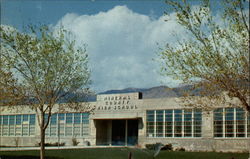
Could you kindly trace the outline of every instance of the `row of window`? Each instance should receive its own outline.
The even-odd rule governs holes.
[[[89,113],[61,113],[57,114],[53,114],[51,117],[50,122],[46,130],[46,136],[59,136],[57,135],[64,136],[85,136],[89,134]],[[25,114],[23,115],[1,115],[0,118],[0,136],[31,136],[35,135],[35,131],[36,115],[34,114]],[[45,118],[46,120],[48,116],[46,113]]]
[[[201,137],[202,114],[200,109],[187,109],[183,110],[177,109],[172,110],[151,110],[147,111],[147,136],[150,137]],[[250,116],[244,109],[240,108],[219,108],[214,111],[214,137],[238,138],[246,137],[250,137]]]
[[[171,110],[148,110],[146,114],[147,114],[147,136],[150,137],[201,137],[201,135],[202,113],[200,109],[188,109],[184,110],[178,109],[175,109]]]
[[[61,113],[59,114],[54,114],[51,116],[51,120],[49,125],[46,130],[46,136],[76,136],[74,137],[81,136],[85,136],[89,135],[89,113]]]
[[[35,119],[35,114],[27,114],[23,115],[4,115],[0,116],[0,136],[28,136],[35,135],[35,123],[36,117]]]
[[[202,113],[201,109],[187,109],[183,110],[179,109],[173,109],[169,110],[148,110],[146,123],[147,123],[147,137],[201,137]],[[220,108],[215,110],[214,111],[214,137],[250,137],[250,115],[245,111],[241,108]],[[87,136],[89,133],[89,113],[61,113],[57,114],[52,114],[50,122],[46,130],[46,136]],[[35,114],[25,114],[21,115],[0,115],[0,136],[30,136],[35,135],[35,126],[36,118]],[[45,119],[47,119],[47,115],[45,115]]]
[[[241,108],[219,108],[214,111],[214,137],[250,137],[250,115],[245,111]]]

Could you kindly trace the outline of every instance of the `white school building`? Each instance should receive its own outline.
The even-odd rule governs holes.
[[[97,101],[87,103],[95,110],[91,113],[79,112],[72,110],[58,112],[57,107],[52,111],[54,112],[46,132],[46,143],[65,143],[66,147],[72,145],[72,139],[78,140],[78,145],[101,146],[132,146],[145,147],[146,144],[160,143],[167,144],[171,144],[176,148],[184,148],[190,151],[228,151],[237,152],[248,151],[250,147],[250,116],[244,109],[235,107],[219,106],[212,110],[207,111],[201,109],[184,107],[174,98],[142,99],[142,93],[109,94],[105,94],[97,95]],[[5,109],[0,112],[0,146],[34,146],[38,145],[40,139],[39,134],[39,128],[36,117],[35,112],[27,106],[17,106],[11,109]]]

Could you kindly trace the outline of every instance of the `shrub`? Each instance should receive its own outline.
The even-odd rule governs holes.
[[[145,147],[149,150],[154,150],[155,146],[155,144],[146,144]]]
[[[19,137],[15,138],[14,137],[15,146],[18,147],[19,145],[19,139],[20,141]]]
[[[146,144],[145,147],[149,150],[156,150],[158,147],[159,146],[164,144],[160,143],[156,143],[154,144]]]
[[[72,144],[73,146],[77,146],[80,142],[78,142],[76,138],[72,138]]]
[[[54,142],[56,143],[45,143],[45,146],[58,146],[58,142]],[[59,146],[65,146],[65,143],[59,143]],[[38,146],[40,146],[41,145],[39,141]]]
[[[185,151],[185,148],[181,147],[182,148],[176,148],[175,151]]]
[[[172,151],[173,149],[172,144],[165,144],[167,145],[163,145],[165,146],[160,149],[163,150]]]
[[[90,146],[90,142],[88,141],[84,141],[83,144],[85,146]]]
[[[146,144],[145,147],[149,150],[155,150],[157,145],[162,144],[160,143],[157,143],[153,144]],[[162,150],[172,151],[173,149],[172,144],[168,144],[164,145],[161,149]]]

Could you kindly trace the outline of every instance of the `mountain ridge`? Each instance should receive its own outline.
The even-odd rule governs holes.
[[[147,88],[129,88],[113,90],[108,90],[97,94],[113,94],[126,93],[141,92],[143,95],[143,99],[158,98],[162,98],[179,97],[184,96],[184,94],[188,92],[189,93],[192,95],[197,96],[199,96],[199,91],[200,93],[201,89],[193,89],[193,86],[191,85],[186,85],[184,86],[183,86],[172,88],[165,86],[158,86]]]

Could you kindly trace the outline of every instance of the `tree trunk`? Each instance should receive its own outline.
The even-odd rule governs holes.
[[[248,99],[242,95],[241,95],[239,91],[238,93],[237,91],[236,96],[242,103],[246,110],[250,113],[250,107],[248,102],[247,101]]]
[[[45,136],[44,121],[44,112],[41,112],[40,123],[40,141],[41,139],[40,144],[40,159],[44,159],[45,157]]]
[[[40,136],[41,140],[40,145],[40,159],[44,159],[45,157],[45,132],[43,128],[41,128],[40,131]]]

